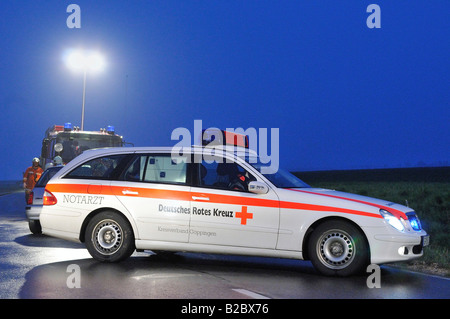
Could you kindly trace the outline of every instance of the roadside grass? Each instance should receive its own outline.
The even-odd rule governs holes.
[[[420,218],[422,226],[430,236],[430,245],[424,249],[424,254],[421,258],[407,262],[395,263],[397,267],[405,267],[412,270],[427,272],[450,277],[450,256],[449,252],[450,238],[449,224],[450,220],[450,180],[447,175],[449,170],[444,170],[444,176],[440,174],[437,182],[430,181],[420,182],[420,178],[416,175],[411,175],[410,181],[380,181],[384,178],[373,178],[367,177],[367,181],[362,181],[356,177],[352,179],[351,175],[357,172],[346,171],[344,181],[326,179],[327,172],[294,173],[313,187],[332,189],[383,199],[411,207]]]

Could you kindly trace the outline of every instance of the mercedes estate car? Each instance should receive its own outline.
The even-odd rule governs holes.
[[[313,188],[281,168],[274,174],[263,174],[257,156],[247,150],[226,150],[210,152],[203,146],[192,146],[181,154],[174,153],[172,148],[152,147],[113,148],[86,151],[57,172],[46,186],[40,220],[44,234],[84,243],[92,257],[103,262],[116,262],[126,259],[136,250],[209,253],[272,257],[310,260],[320,274],[348,276],[366,269],[367,265],[409,260],[420,257],[429,240],[415,212],[409,207],[386,201],[332,190]]]

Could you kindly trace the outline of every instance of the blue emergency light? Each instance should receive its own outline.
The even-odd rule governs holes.
[[[421,226],[419,221],[417,220],[419,219],[414,218],[412,219],[410,219],[410,223],[412,227],[415,231],[417,231],[421,230]]]
[[[111,125],[107,126],[107,130],[106,128],[107,133],[112,134],[114,134],[115,130],[114,126]]]
[[[72,129],[72,123],[68,122],[64,124],[64,131],[71,131]]]
[[[415,213],[407,213],[407,216],[411,226],[413,230],[418,231],[420,231],[422,228],[421,224],[419,219]]]

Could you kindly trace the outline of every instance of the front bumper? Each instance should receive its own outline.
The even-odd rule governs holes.
[[[423,248],[429,244],[429,235],[424,230],[404,233],[391,228],[386,231],[386,227],[381,229],[377,227],[378,228],[366,228],[365,230],[370,247],[371,253],[371,263],[379,264],[402,261],[406,261],[418,258],[423,255]]]

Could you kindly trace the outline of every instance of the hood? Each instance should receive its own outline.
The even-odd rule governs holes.
[[[291,188],[285,190],[291,193],[295,192],[297,193],[306,194],[314,196],[317,196],[316,200],[321,201],[325,201],[332,200],[333,202],[337,200],[342,201],[347,201],[352,203],[356,203],[368,206],[368,209],[375,207],[379,209],[383,209],[391,213],[398,218],[408,219],[405,213],[413,210],[402,205],[384,200],[360,195],[338,191],[326,189],[316,188]]]

